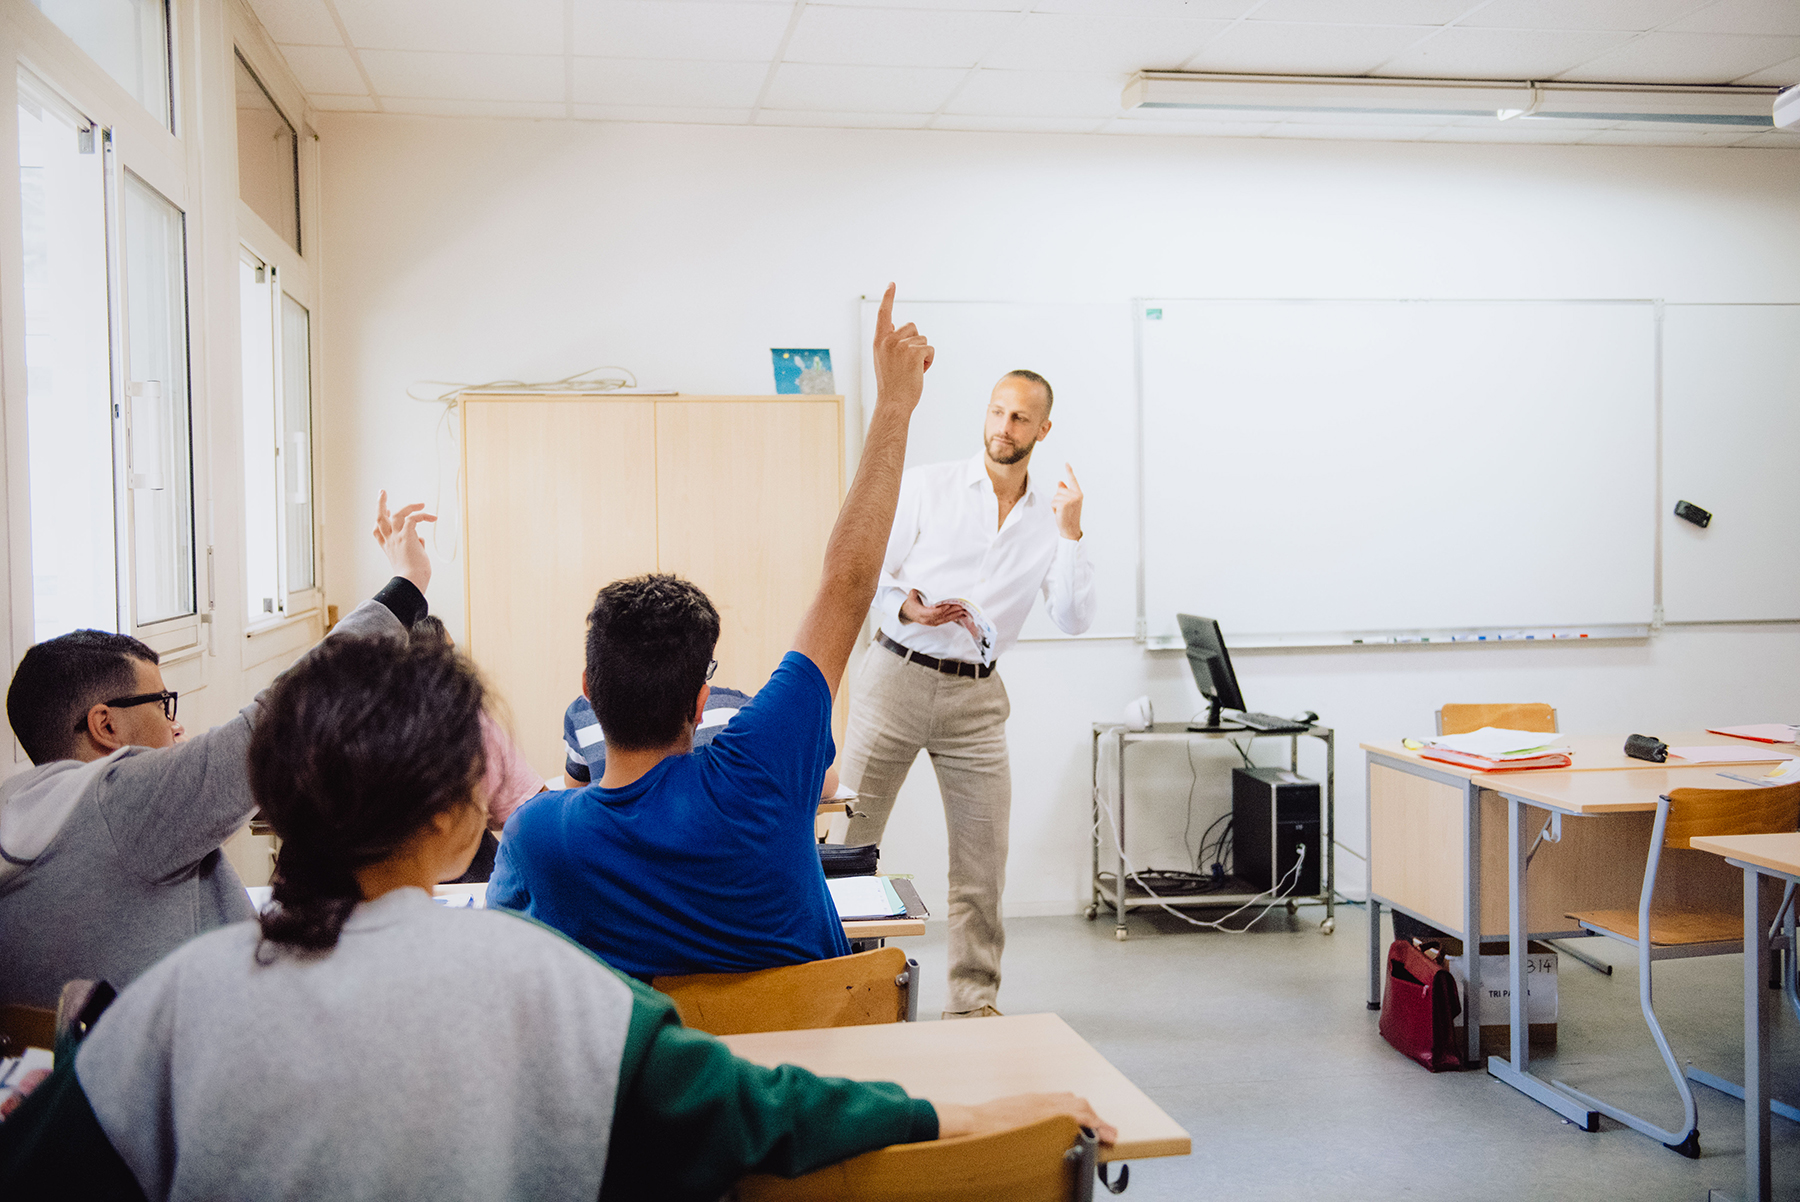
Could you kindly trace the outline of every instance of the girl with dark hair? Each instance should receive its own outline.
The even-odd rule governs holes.
[[[547,928],[509,912],[438,907],[430,889],[465,870],[485,827],[482,681],[444,640],[335,639],[319,647],[271,688],[250,746],[251,788],[282,841],[271,904],[257,922],[223,928],[188,943],[138,978],[0,1131],[0,1193],[7,1197],[145,1198],[716,1199],[746,1170],[795,1175],[887,1144],[1003,1129],[1062,1112],[1113,1137],[1080,1098],[1035,1094],[972,1107],[915,1100],[894,1085],[819,1078],[796,1068],[767,1069],[736,1058],[715,1038],[682,1027],[670,1001]]]

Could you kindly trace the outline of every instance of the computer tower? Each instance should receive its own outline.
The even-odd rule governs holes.
[[[1284,881],[1280,896],[1318,896],[1324,856],[1321,841],[1321,793],[1319,783],[1282,768],[1235,768],[1232,773],[1233,875],[1259,891],[1271,890]],[[1292,879],[1299,847],[1304,847],[1304,862],[1296,880]]]

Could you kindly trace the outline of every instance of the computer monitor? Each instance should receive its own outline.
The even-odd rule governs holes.
[[[1178,621],[1186,647],[1186,653],[1199,692],[1210,701],[1206,728],[1222,729],[1220,718],[1221,708],[1243,712],[1246,708],[1218,622],[1214,619],[1178,613]]]

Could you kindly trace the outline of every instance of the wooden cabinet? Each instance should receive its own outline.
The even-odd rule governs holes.
[[[844,492],[841,397],[645,397],[480,393],[461,397],[467,625],[465,647],[507,704],[515,733],[534,768],[550,777],[562,771],[562,713],[578,690],[585,657],[585,620],[599,587],[617,578],[654,571],[682,574],[704,589],[722,615],[716,683],[754,693],[788,649],[818,582],[826,542]]]

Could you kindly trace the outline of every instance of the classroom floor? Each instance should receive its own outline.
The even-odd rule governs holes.
[[[1000,1008],[1011,1015],[1054,1010],[1192,1133],[1192,1156],[1134,1163],[1127,1200],[1311,1200],[1631,1198],[1632,1202],[1702,1202],[1711,1188],[1742,1197],[1744,1141],[1742,1103],[1697,1086],[1702,1156],[1693,1162],[1603,1117],[1599,1134],[1588,1134],[1483,1072],[1430,1074],[1389,1047],[1377,1034],[1378,1013],[1366,1010],[1366,917],[1362,906],[1339,906],[1335,936],[1317,934],[1322,908],[1303,907],[1293,919],[1277,908],[1248,936],[1196,930],[1158,912],[1134,913],[1128,942],[1115,941],[1112,921],[1072,917],[1009,919]],[[1610,978],[1563,957],[1559,969],[1559,1054],[1534,1058],[1534,1066],[1669,1126],[1679,1123],[1679,1102],[1638,1010],[1635,961],[1622,945],[1590,938],[1581,947],[1618,966]],[[1678,1056],[1735,1080],[1742,1072],[1742,960],[1731,956],[1657,964],[1658,1012]],[[935,920],[922,939],[895,941],[923,964],[922,1017],[938,1015],[944,1001],[945,925]],[[1800,1102],[1800,1024],[1778,996],[1774,1075],[1777,1097]],[[1773,1119],[1775,1197],[1800,1197],[1800,1125]]]

